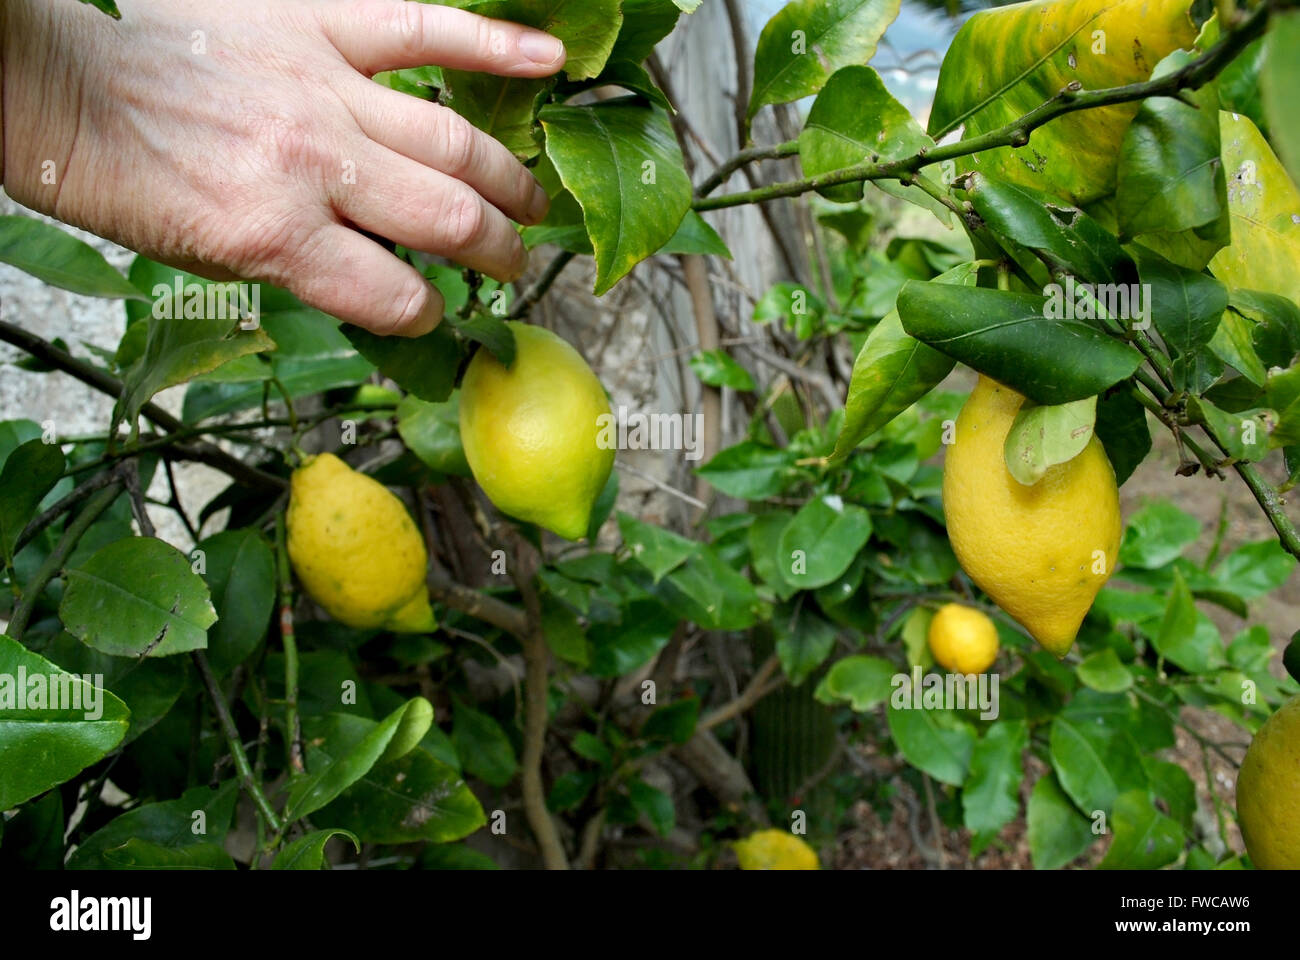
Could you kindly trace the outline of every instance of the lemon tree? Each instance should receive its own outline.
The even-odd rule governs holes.
[[[898,99],[878,61],[898,0],[792,0],[769,20],[738,78],[733,152],[721,157],[679,108],[657,47],[673,30],[690,31],[697,0],[461,0],[456,5],[550,29],[570,50],[564,73],[538,81],[420,68],[377,75],[376,82],[456,110],[525,160],[553,198],[547,221],[521,230],[539,265],[529,285],[503,285],[418,252],[395,249],[443,292],[445,321],[429,335],[399,342],[350,328],[266,285],[256,321],[209,309],[230,291],[138,256],[124,273],[66,231],[25,216],[0,217],[0,260],[61,289],[123,302],[117,347],[91,350],[0,322],[28,374],[76,379],[114,399],[100,433],[67,437],[35,417],[0,421],[0,612],[0,863],[8,866],[317,868],[344,862],[416,869],[490,869],[501,864],[812,869],[835,863],[835,838],[864,800],[882,820],[904,807],[976,859],[999,843],[1038,868],[1285,867],[1300,863],[1295,808],[1299,647],[1271,628],[1263,598],[1293,577],[1300,541],[1286,496],[1300,476],[1300,202],[1293,50],[1300,11],[1292,0],[1194,5],[1185,0],[1040,0],[976,12],[956,30],[925,122]],[[619,484],[640,468],[620,447],[608,388],[628,360],[675,364],[685,414],[700,412],[708,458],[644,496]],[[575,270],[612,311],[638,290],[687,290],[659,319],[668,353],[578,338],[546,308],[559,276]],[[752,292],[726,270],[741,223],[718,211],[753,205],[781,260],[781,281]],[[100,714],[26,699],[7,678],[23,669],[84,693],[76,677],[103,677]],[[1180,507],[1179,493],[1212,482],[1232,497],[1216,523]],[[1169,458],[1168,496],[1127,503],[1124,485]],[[191,290],[201,316],[165,320],[150,309],[159,288]],[[180,462],[215,469],[225,485],[201,505],[177,475]],[[1240,768],[1235,798],[1196,786],[1189,766]],[[1200,735],[1189,710],[1241,728],[1235,747]],[[255,847],[225,842],[238,816],[256,824]],[[129,804],[103,802],[109,779]],[[917,843],[910,865],[941,854]]]

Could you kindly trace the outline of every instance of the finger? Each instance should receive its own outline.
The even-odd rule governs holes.
[[[360,126],[369,138],[415,161],[467,184],[512,219],[525,224],[536,224],[546,217],[550,198],[535,178],[504,146],[446,107],[426,102],[368,81],[360,81],[344,93]]]
[[[376,334],[414,337],[431,332],[443,318],[444,298],[418,271],[398,259],[380,245],[343,225],[332,223],[320,227],[300,251],[287,275],[270,279],[288,288],[302,301],[339,319],[366,329]]]
[[[335,212],[364,229],[410,248],[445,257],[505,283],[517,279],[527,264],[527,254],[518,233],[505,216],[464,183],[421,164],[368,140],[361,149],[363,161],[357,168],[362,172],[356,184],[331,189]]]
[[[535,77],[549,76],[561,68],[566,57],[561,41],[542,31],[499,20],[494,20],[449,7],[402,0],[362,0],[323,7],[320,15],[328,37],[351,64],[369,75],[382,71],[435,64],[454,69],[487,72],[504,76]]]

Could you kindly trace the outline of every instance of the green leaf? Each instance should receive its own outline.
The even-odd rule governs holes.
[[[471,707],[458,699],[453,699],[453,742],[467,772],[494,786],[500,787],[510,782],[517,768],[517,761],[514,749],[505,732],[494,718]]]
[[[829,705],[846,702],[857,712],[866,712],[888,699],[893,691],[893,679],[898,671],[894,664],[879,657],[859,655],[843,657],[831,667],[818,685],[814,695],[819,702]]]
[[[668,609],[706,629],[738,630],[751,626],[766,615],[766,608],[756,593],[752,583],[726,563],[714,547],[702,546],[698,552],[689,557],[683,566],[667,576],[659,586],[657,594]]]
[[[1300,64],[1293,52],[1300,47],[1300,11],[1277,11],[1270,16],[1269,31],[1264,42],[1264,63],[1259,75],[1259,85],[1270,133],[1294,181],[1300,182],[1300,119],[1294,94],[1300,87]]]
[[[134,657],[161,657],[207,647],[207,629],[218,619],[206,584],[191,568],[188,559],[173,547],[156,538],[132,537],[113,542],[97,551],[82,566],[65,571],[67,584],[58,613],[68,631],[91,647],[112,655]]]
[[[1270,452],[1270,431],[1273,411],[1262,408],[1248,409],[1229,413],[1207,399],[1188,398],[1186,407],[1190,419],[1194,422],[1203,422],[1209,426],[1229,456],[1241,462],[1252,462],[1261,460]]]
[[[1052,720],[1050,735],[1050,760],[1062,787],[1080,809],[1090,815],[1095,811],[1110,811],[1116,797],[1126,790],[1146,787],[1146,780],[1137,746],[1119,721],[1108,718],[1082,717],[1072,714],[1067,710]]]
[[[547,808],[553,812],[564,813],[576,809],[586,798],[599,779],[598,775],[592,771],[568,771],[555,779],[546,801]]]
[[[760,500],[779,495],[793,477],[795,456],[787,450],[779,450],[749,440],[721,450],[712,460],[696,469],[697,475],[702,476],[717,490],[726,495],[748,500]]]
[[[597,737],[589,732],[581,731],[574,738],[572,745],[574,752],[582,757],[600,765],[602,768],[609,769],[613,761],[612,755],[607,745]]]
[[[1197,35],[1184,0],[1060,0],[1051,4],[1016,5],[979,11],[967,20],[949,47],[940,70],[928,131],[937,141],[960,127],[968,140],[1013,122],[1054,97],[1073,82],[1090,91],[1147,80],[1157,62],[1173,50],[1190,46]],[[1131,103],[1069,113],[1032,132],[1028,144],[983,152],[958,162],[957,171],[975,170],[1051,193],[1081,205],[1113,193],[1120,140],[1139,106]]]
[[[970,775],[962,792],[963,824],[977,834],[994,833],[1017,816],[1019,809],[1019,788],[1024,776],[1021,756],[1028,744],[1028,726],[1024,720],[1002,720],[991,725],[983,737],[978,740],[971,755]]]
[[[1300,442],[1300,364],[1290,369],[1269,375],[1265,396],[1265,401],[1270,408],[1278,413],[1278,421],[1270,435],[1270,441],[1274,447],[1289,447]]]
[[[950,357],[920,342],[904,332],[897,310],[891,310],[869,333],[855,359],[845,406],[845,416],[831,461],[839,462],[846,458],[858,444],[884,426],[939,384],[952,370],[954,363]],[[958,266],[935,278],[934,282],[973,287],[979,270],[972,262]]]
[[[445,323],[418,338],[381,337],[353,325],[343,325],[340,329],[358,352],[377,367],[382,374],[396,382],[400,387],[421,399],[435,403],[447,400],[451,393],[461,358],[459,346]]]
[[[275,601],[276,582],[275,561],[270,547],[255,528],[227,530],[201,541],[195,549],[203,551],[204,569],[203,576],[209,587],[217,619],[208,632],[208,659],[218,675],[223,674],[248,657],[266,635]]]
[[[1083,321],[1054,319],[1048,315],[1048,299],[1041,296],[909,280],[898,293],[897,306],[903,327],[909,334],[1043,405],[1062,404],[1092,396],[1131,375],[1142,362],[1140,353]]]
[[[459,422],[459,392],[444,402],[434,403],[412,396],[404,397],[396,411],[398,432],[405,444],[424,464],[437,473],[466,477],[471,475],[461,441]]]
[[[1115,237],[1080,209],[1051,194],[1017,183],[975,173],[969,179],[968,195],[975,210],[996,234],[1011,240],[1020,246],[1040,253],[1056,267],[1090,284],[1119,283],[1128,280],[1133,269],[1132,263]]]
[[[843,574],[859,551],[864,547],[872,532],[871,515],[862,507],[845,503],[839,495],[829,494],[812,498],[800,509],[782,533],[780,541],[781,576],[792,585],[806,589],[816,588],[830,583]]]
[[[597,268],[595,294],[602,295],[638,263],[655,252],[674,236],[691,205],[692,189],[684,168],[682,155],[665,110],[634,98],[620,98],[589,106],[547,105],[540,114],[546,133],[546,150],[562,181],[582,207],[586,227],[594,248]]]
[[[1114,832],[1112,843],[1099,869],[1156,869],[1175,861],[1183,850],[1185,838],[1182,826],[1158,812],[1146,790],[1131,790],[1122,794],[1116,799],[1111,821]]]
[[[604,486],[593,505],[588,523],[587,540],[591,543],[596,543],[599,537],[599,532],[609,518],[618,500],[619,486],[619,475],[617,471],[611,471]]]
[[[1300,632],[1292,637],[1283,654],[1283,665],[1287,672],[1293,680],[1300,682]]]
[[[646,818],[657,832],[662,836],[670,835],[675,824],[675,814],[672,799],[669,795],[638,778],[628,782],[628,796],[635,810]]]
[[[640,731],[642,737],[651,740],[661,740],[677,744],[684,744],[694,735],[700,711],[700,702],[698,697],[688,697],[655,709]]]
[[[452,0],[452,5],[487,17],[512,21],[550,33],[564,43],[567,54],[563,72],[571,78],[580,79],[597,76],[609,57],[624,21],[619,0]]]
[[[1117,693],[1130,689],[1134,684],[1133,676],[1120,660],[1114,649],[1106,648],[1090,654],[1084,658],[1077,668],[1077,674],[1081,682],[1091,689],[1104,693]]]
[[[159,861],[164,850],[184,857],[187,850],[198,846],[197,859],[212,865],[212,846],[220,849],[232,821],[239,794],[238,782],[232,779],[225,781],[215,789],[205,784],[185,791],[178,799],[144,804],[118,815],[84,841],[70,856],[67,869],[114,869],[132,863],[143,865],[149,860]]]
[[[184,658],[152,658],[142,661],[106,654],[85,645],[69,634],[61,631],[50,639],[41,652],[68,672],[82,677],[93,676],[102,681],[103,688],[121,700],[129,710],[129,729],[120,746],[125,748],[166,716],[179,699],[187,684],[188,666]]]
[[[1164,657],[1190,673],[1204,673],[1224,663],[1221,642],[1217,629],[1206,619],[1202,627],[1203,615],[1196,609],[1194,599],[1181,572],[1175,567],[1173,587],[1170,591],[1165,613],[1154,639],[1156,649]]]
[[[1220,154],[1217,91],[1212,83],[1193,91],[1184,91],[1183,96],[1196,105],[1167,96],[1145,99],[1124,135],[1118,160],[1115,213],[1124,239],[1151,232],[1177,232],[1196,229],[1203,239],[1228,240],[1226,185]],[[1150,78],[1157,79],[1186,66],[1195,56],[1187,50],[1175,50],[1159,62]]]
[[[1179,764],[1145,756],[1144,765],[1151,784],[1152,794],[1166,802],[1171,817],[1189,831],[1194,829],[1194,817],[1197,811],[1196,787],[1188,775]]]
[[[690,210],[672,237],[657,253],[666,254],[710,255],[732,259],[733,255],[718,233],[696,211]],[[591,253],[589,241],[585,252]]]
[[[58,227],[30,217],[15,215],[0,216],[0,262],[9,264],[53,286],[86,296],[147,301],[147,297],[108,263],[97,250]]]
[[[727,387],[744,392],[751,392],[756,388],[752,375],[721,348],[698,353],[692,356],[689,362],[691,368],[704,384],[715,387]]]
[[[1096,396],[1060,405],[1042,406],[1026,402],[1020,407],[1004,442],[1004,459],[1008,470],[1017,481],[1027,486],[1037,483],[1052,466],[1068,462],[1084,450],[1093,437],[1096,412]]]
[[[943,783],[960,786],[965,782],[969,769],[976,738],[973,728],[950,710],[900,709],[891,706],[888,712],[888,724],[891,737],[901,753],[909,763]]]
[[[1200,391],[1209,385],[1196,382],[1195,367],[1191,365],[1210,341],[1228,304],[1227,289],[1211,277],[1172,264],[1157,255],[1139,248],[1138,262],[1141,282],[1149,287],[1153,321],[1162,338],[1176,360],[1173,369],[1175,389]]]
[[[0,633],[0,808],[7,810],[67,780],[109,753],[127,733],[129,712],[123,701],[30,651],[9,637]]]
[[[1115,472],[1117,485],[1123,485],[1151,450],[1152,442],[1145,409],[1129,390],[1120,389],[1101,397],[1096,409],[1095,433],[1103,445]]]
[[[42,797],[20,807],[14,816],[0,824],[0,834],[4,838],[0,849],[0,868],[8,871],[21,870],[57,870],[62,868],[64,856],[64,836],[66,825],[61,791],[51,790]]]
[[[641,521],[629,514],[620,511],[618,518],[618,526],[625,546],[632,557],[652,574],[655,583],[677,568],[700,549],[701,545],[697,542],[680,536],[666,529]]]
[[[555,78],[500,77],[486,72],[443,69],[442,74],[444,93],[441,100],[471,124],[505,146],[520,162],[526,162],[537,156],[541,149],[541,139],[537,131],[537,113],[555,86]]]
[[[658,601],[636,600],[623,609],[621,622],[613,624],[594,623],[589,627],[588,636],[592,649],[590,672],[598,676],[611,677],[623,675],[645,664],[667,644],[677,623],[677,618],[669,613]]]
[[[427,841],[436,845],[458,840],[480,829],[487,821],[480,803],[455,769],[439,760],[427,748],[419,747],[394,760],[377,763],[312,819],[352,831],[364,843],[398,844]]]
[[[488,856],[459,843],[425,845],[417,861],[417,866],[423,870],[495,870],[499,869],[496,863]]]
[[[874,55],[878,41],[899,11],[899,0],[793,0],[769,20],[760,34],[754,59],[753,88],[746,116],[750,120],[764,105],[786,103],[817,93],[836,70],[851,64],[865,64]]]
[[[41,502],[61,479],[65,465],[65,458],[58,444],[47,444],[39,437],[20,445],[3,459],[3,467],[0,471],[0,554],[6,564],[12,561],[14,547],[25,526],[33,517]]]
[[[361,844],[357,837],[345,829],[331,828],[308,833],[281,847],[272,864],[271,870],[320,870],[325,866],[324,853],[327,842],[336,836],[346,837],[354,845],[354,851],[359,853]]]
[[[88,3],[114,19],[121,19],[121,14],[116,5],[115,0],[82,0],[83,3]]]
[[[126,420],[135,430],[140,409],[159,391],[188,381],[236,359],[274,349],[276,345],[261,324],[253,330],[243,330],[239,319],[182,316],[172,318],[149,317],[144,351],[123,375],[123,390],[114,409],[114,422]]]
[[[799,686],[823,663],[833,650],[837,633],[837,627],[813,611],[809,605],[799,604],[780,607],[774,612],[772,626],[776,650],[783,672],[793,686]]]
[[[933,147],[934,143],[919,126],[909,111],[888,92],[876,71],[867,66],[849,65],[837,70],[827,81],[810,110],[799,140],[799,156],[805,177],[815,177],[830,171],[870,161],[899,159]],[[948,222],[948,208],[917,186],[904,186],[898,181],[874,181],[878,187],[895,196],[931,210],[944,222]],[[864,184],[859,182],[818,189],[822,196],[838,202],[852,203],[863,199]]]
[[[468,318],[453,316],[447,319],[452,327],[466,339],[482,344],[495,356],[498,361],[508,368],[513,365],[515,354],[515,344],[513,332],[504,320],[490,314],[479,312]]]
[[[610,60],[623,60],[639,63],[647,58],[658,43],[672,32],[682,11],[691,12],[698,6],[698,0],[676,3],[671,0],[622,0],[623,23],[610,55]]]
[[[568,605],[557,600],[549,590],[542,597],[542,608],[541,625],[551,651],[559,658],[584,670],[590,662],[590,650],[584,631],[576,615]]]
[[[1296,558],[1286,551],[1275,538],[1246,544],[1236,548],[1218,564],[1213,573],[1214,580],[1219,587],[1246,599],[1250,599],[1261,596],[1281,586],[1288,580],[1297,563]]]
[[[398,748],[390,753],[390,746],[405,747],[407,752],[421,739],[432,721],[432,709],[427,700],[417,697],[406,702],[379,722],[342,714],[330,714],[303,728],[310,731],[309,768],[312,772],[292,785],[285,806],[285,819],[294,820],[308,816],[328,804],[382,760],[391,760],[405,752]]]
[[[782,281],[768,289],[755,305],[751,318],[754,324],[765,324],[778,319],[783,320],[786,328],[796,332],[801,339],[807,339],[810,334],[824,324],[827,307],[817,296],[801,285]]]
[[[1228,309],[1222,316],[1216,329],[1207,346],[1217,357],[1241,373],[1255,386],[1264,387],[1267,377],[1267,372],[1253,344],[1253,336],[1257,325],[1234,309]]]
[[[1036,869],[1043,870],[1057,869],[1076,859],[1095,840],[1089,820],[1079,813],[1062,790],[1055,777],[1049,773],[1036,782],[1028,804],[1027,819],[1028,835],[1032,860]]]
[[[1166,499],[1150,501],[1129,517],[1120,551],[1120,564],[1148,569],[1156,569],[1177,559],[1186,548],[1201,535],[1201,522]]]

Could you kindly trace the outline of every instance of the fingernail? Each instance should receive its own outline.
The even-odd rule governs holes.
[[[539,31],[529,31],[521,34],[518,43],[519,52],[528,59],[540,65],[550,65],[559,60],[564,54],[564,47],[561,41],[550,35]]]
[[[402,333],[407,337],[418,337],[433,331],[441,322],[443,318],[444,306],[443,298],[436,288],[432,288],[430,296],[415,323]]]
[[[544,188],[539,184],[535,185],[533,195],[530,201],[527,213],[532,224],[542,223],[549,211],[550,199]]]

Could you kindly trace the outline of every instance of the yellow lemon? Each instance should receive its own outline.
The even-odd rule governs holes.
[[[962,674],[979,674],[987,670],[995,661],[999,647],[997,630],[992,620],[981,611],[954,602],[940,608],[931,621],[928,633],[928,644],[936,662],[948,670]]]
[[[1237,778],[1236,795],[1238,820],[1251,860],[1261,869],[1300,869],[1300,696],[1291,700],[1270,717],[1256,734],[1246,754]]]
[[[1008,388],[982,376],[957,419],[954,443],[947,448],[943,482],[943,501],[949,537],[958,560],[975,583],[1056,657],[1063,657],[1072,646],[1079,627],[1095,597],[1112,572],[1118,556],[1122,527],[1115,474],[1100,442],[1094,435],[1084,450],[1068,462],[1051,467],[1038,482],[1028,487],[1015,479],[1005,467],[1004,442],[1024,398]]]
[[[401,500],[374,479],[357,472],[334,455],[326,453],[308,458],[293,474],[287,518],[287,550],[296,575],[310,596],[338,621],[354,628],[384,628],[400,632],[429,632],[437,627],[425,587],[427,555],[423,539]]]
[[[814,850],[800,838],[783,829],[768,829],[755,832],[748,837],[733,844],[742,870],[819,870],[818,857]]]
[[[462,383],[459,416],[462,444],[473,475],[493,504],[504,513],[541,526],[573,541],[585,537],[592,509],[614,467],[614,443],[604,442],[611,411],[602,385],[577,351],[554,333],[530,324],[511,322],[517,350],[513,365],[507,370],[488,350],[480,349],[468,367]]]

